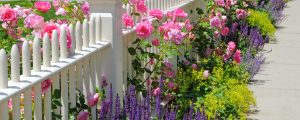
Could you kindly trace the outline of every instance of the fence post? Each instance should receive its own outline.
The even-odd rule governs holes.
[[[112,49],[113,67],[112,71],[103,71],[106,72],[112,72],[108,74],[112,75],[109,77],[113,86],[113,93],[115,97],[117,93],[122,95],[123,81],[123,75],[127,73],[123,73],[123,64],[122,66],[123,61],[123,57],[122,53],[123,47],[122,35],[123,37],[122,30],[122,18],[121,20],[122,12],[122,0],[87,0],[90,4],[91,13],[111,13],[113,17],[113,27],[112,32],[113,32],[111,40],[112,40]],[[121,100],[122,102],[122,97]]]

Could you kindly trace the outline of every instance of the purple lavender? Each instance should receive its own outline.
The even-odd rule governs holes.
[[[243,61],[246,66],[247,71],[250,73],[250,79],[254,79],[252,78],[259,72],[261,64],[264,62],[265,58],[264,59],[263,55],[255,56],[252,55],[250,51],[247,51],[243,59]]]
[[[121,119],[120,116],[121,115],[120,112],[121,114],[120,108],[121,110],[120,105],[120,99],[118,95],[118,93],[116,97],[115,110],[115,115],[114,119],[116,120],[120,120]]]
[[[102,99],[100,111],[100,115],[98,116],[100,116],[100,120],[105,120],[108,112],[109,101],[103,100]]]
[[[254,28],[253,27],[250,31],[249,37],[250,41],[250,44],[251,48],[262,49],[262,48],[264,45],[266,41],[261,34],[262,33],[258,30],[260,29]]]
[[[190,107],[189,116],[188,115],[188,120],[192,120],[193,119],[194,109],[194,105],[193,103]]]
[[[112,84],[110,84],[109,98],[109,102],[108,111],[109,111],[108,115],[108,119],[112,119],[113,107],[113,95]]]
[[[132,84],[129,89],[130,97],[130,109],[129,113],[130,111],[129,116],[130,120],[134,120],[136,109],[137,103],[135,91],[135,88]]]

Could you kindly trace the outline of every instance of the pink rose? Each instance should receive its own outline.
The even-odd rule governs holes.
[[[176,29],[172,29],[171,27],[171,30],[167,33],[168,35],[168,39],[172,41],[177,45],[181,44],[183,42],[184,38],[184,32],[183,34],[180,30]]]
[[[173,71],[167,71],[166,74],[167,77],[171,78],[175,77],[175,72]]]
[[[8,102],[8,108],[11,109],[12,109],[13,104],[12,99],[9,99]]]
[[[89,112],[83,111],[81,111],[77,116],[77,120],[88,120],[89,116]]]
[[[90,7],[88,2],[84,2],[82,6],[81,7],[82,12],[83,10],[84,15],[89,15],[90,13]]]
[[[154,17],[158,19],[159,20],[161,20],[163,17],[163,12],[162,11],[157,9],[154,9],[149,11],[149,15]]]
[[[227,27],[223,27],[225,28],[222,28],[221,34],[224,36],[227,36],[229,32],[229,28]]]
[[[107,80],[107,78],[104,74],[103,76],[102,74],[101,79],[102,88],[107,86],[108,85]]]
[[[137,23],[136,32],[138,37],[144,39],[150,37],[150,36],[152,33],[152,32],[154,29],[152,25],[149,21],[145,21],[147,22],[142,22],[138,24]]]
[[[158,96],[159,95],[161,91],[159,87],[157,87],[157,88],[153,90],[152,95],[154,96]]]
[[[67,12],[64,8],[60,7],[56,10],[55,14],[58,15],[63,15],[63,16],[67,15]]]
[[[197,68],[197,64],[193,64],[191,65],[192,69],[196,70]]]
[[[173,67],[172,63],[166,62],[164,62],[164,65],[168,68],[172,68]]]
[[[179,9],[175,9],[174,12],[174,16],[180,18],[186,18],[188,14],[184,11],[182,9],[178,8]]]
[[[233,52],[236,48],[236,46],[234,42],[232,41],[231,40],[228,44],[227,49],[228,51]]]
[[[225,4],[224,0],[214,0],[215,3],[220,6],[225,6]]]
[[[17,17],[17,12],[14,10],[10,8],[4,8],[2,9],[0,15],[1,13],[0,20],[4,22],[9,22],[15,20]]]
[[[190,20],[186,19],[185,22],[185,26],[187,30],[187,31],[191,31],[193,28],[192,23],[191,25]]]
[[[247,17],[247,12],[245,10],[241,9],[237,9],[236,11],[236,15],[237,19],[243,19]]]
[[[97,93],[93,95],[89,94],[88,95],[87,97],[88,103],[89,106],[92,107],[96,105],[97,105],[99,97],[99,94]]]
[[[129,0],[129,3],[134,5],[138,4],[140,0]]]
[[[33,14],[28,15],[25,19],[24,21],[25,27],[30,28],[38,29],[43,27],[44,23],[44,19],[43,17],[32,13]]]
[[[143,0],[141,0],[135,5],[136,7],[137,12],[144,13],[145,13],[149,10],[148,9]]]
[[[35,6],[37,10],[38,10],[45,13],[48,12],[51,8],[51,3],[50,2],[38,1],[39,2],[35,2],[34,6]]]
[[[170,81],[168,84],[168,88],[171,89],[173,89],[174,85],[174,82]]]
[[[240,50],[236,50],[236,51],[233,56],[234,61],[239,64],[241,63],[241,51]]]
[[[48,79],[46,80],[45,80],[41,83],[42,89],[43,94],[45,92],[50,88],[52,84],[52,80]]]
[[[217,28],[221,27],[221,21],[219,17],[216,16],[211,19],[210,20],[210,26],[213,27]]]
[[[152,45],[157,46],[161,45],[160,44],[160,41],[158,39],[154,39],[153,41],[152,39]]]
[[[43,34],[48,33],[48,34],[51,39],[52,35],[53,30],[58,30],[57,33],[59,30],[57,26],[58,25],[52,24],[47,24],[43,27],[43,31],[42,34],[45,35]]]
[[[208,70],[206,70],[203,72],[203,76],[206,80],[208,78],[210,74]]]
[[[125,12],[122,16],[122,20],[124,25],[127,27],[130,27],[128,26],[133,27],[134,26],[134,22],[131,16],[130,16],[126,13]]]

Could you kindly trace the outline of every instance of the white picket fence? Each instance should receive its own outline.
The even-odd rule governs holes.
[[[86,95],[90,93],[95,93],[96,88],[100,88],[101,84],[100,79],[102,75],[105,75],[113,86],[114,95],[123,93],[126,85],[127,75],[132,73],[132,68],[130,63],[132,58],[128,53],[127,49],[135,39],[134,29],[122,29],[121,15],[125,12],[130,12],[130,9],[122,9],[122,5],[121,0],[87,0],[91,5],[92,14],[89,20],[84,20],[83,23],[78,22],[74,25],[72,24],[68,26],[71,34],[72,42],[72,46],[69,50],[67,47],[67,37],[65,28],[60,28],[60,36],[57,31],[53,31],[50,41],[50,36],[44,35],[43,41],[37,37],[33,40],[32,51],[28,41],[23,42],[21,50],[17,45],[13,45],[10,57],[11,69],[10,81],[8,75],[8,56],[4,50],[0,50],[0,120],[9,120],[7,119],[19,120],[23,118],[26,120],[44,120],[52,120],[51,103],[51,95],[53,90],[57,89],[61,90],[61,100],[62,106],[55,112],[62,115],[62,119],[65,120],[69,119],[68,112],[68,108],[76,107],[76,89],[78,89]],[[199,0],[146,0],[148,8],[153,9],[169,10],[180,7],[188,12],[200,5]],[[41,87],[41,82],[50,78],[53,83],[51,88],[42,94]],[[12,114],[9,116],[8,100],[12,98]],[[91,113],[92,119],[95,120],[97,112],[94,106]],[[20,104],[24,105],[24,111],[21,111]],[[189,16],[192,20],[194,16],[195,12]],[[151,52],[157,51],[152,48]],[[21,117],[21,112],[25,113]]]

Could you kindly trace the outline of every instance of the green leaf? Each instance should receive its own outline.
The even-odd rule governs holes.
[[[58,100],[53,100],[52,102],[56,105],[60,107],[62,106],[61,102]]]
[[[138,38],[131,44],[136,44],[142,40]]]
[[[60,90],[56,89],[55,88],[53,95],[53,97],[51,98],[58,99],[61,97],[61,93]]]
[[[134,47],[129,47],[131,48],[128,48],[128,50],[131,56],[132,55],[136,55],[136,49],[132,48]]]

